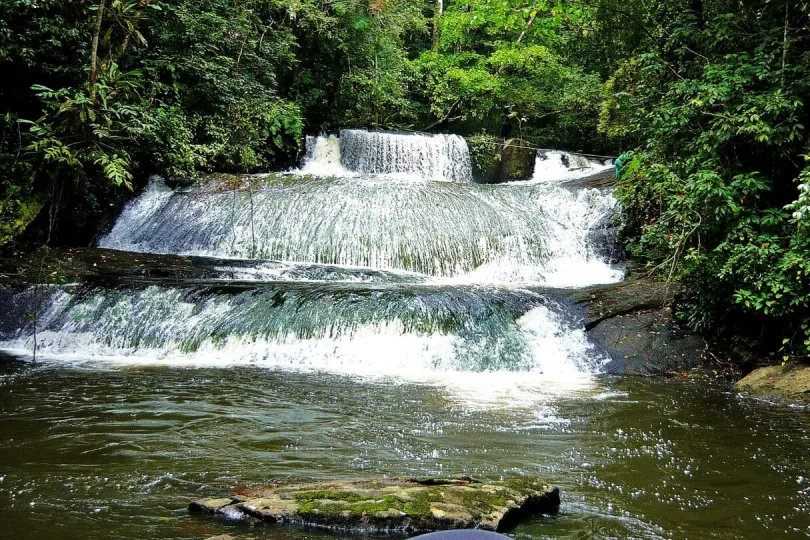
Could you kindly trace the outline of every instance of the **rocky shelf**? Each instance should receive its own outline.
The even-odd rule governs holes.
[[[344,481],[260,487],[232,496],[202,499],[192,502],[188,508],[192,513],[212,515],[232,520],[317,527],[352,532],[399,532],[408,533],[455,529],[503,530],[520,519],[532,515],[557,512],[560,504],[559,490],[538,479],[518,477],[496,482],[477,481],[468,477],[455,479],[432,479]]]

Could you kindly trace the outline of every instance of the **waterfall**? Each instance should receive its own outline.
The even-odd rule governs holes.
[[[101,358],[113,362],[174,362],[208,365],[250,364],[307,371],[322,370],[357,375],[406,375],[410,372],[533,372],[545,375],[567,376],[596,371],[602,358],[587,342],[582,331],[561,318],[561,307],[547,297],[525,291],[473,290],[450,287],[403,288],[360,286],[334,288],[303,284],[279,283],[236,290],[213,286],[168,287],[140,284],[110,289],[90,286],[51,290],[50,307],[41,317],[37,336],[41,358],[75,354],[78,350],[87,358]],[[28,352],[34,344],[30,323],[0,345],[7,351]]]
[[[255,191],[211,191],[203,189],[168,194],[158,181],[125,209],[112,231],[99,242],[101,247],[142,252],[260,259],[355,266],[423,273],[430,277],[480,282],[530,282],[558,286],[578,286],[617,281],[622,273],[608,266],[589,237],[593,231],[609,225],[616,209],[616,200],[609,191],[590,189],[575,191],[556,186],[540,185],[484,186],[443,182],[410,182],[368,179],[279,176],[266,177]],[[582,271],[567,271],[578,266]]]
[[[465,183],[471,181],[472,171],[468,147],[464,138],[455,135],[379,132],[371,132],[363,130],[342,130],[340,136],[328,135],[306,138],[306,152],[302,162],[302,167],[295,172],[301,174],[344,177],[359,174],[410,180],[440,180]]]
[[[340,138],[333,135],[327,136],[306,136],[306,152],[302,162],[301,173],[318,176],[345,176],[351,173],[342,165],[341,160]]]
[[[464,139],[456,135],[372,132],[360,130],[342,130],[340,138],[341,162],[347,169],[361,173],[384,174],[402,174],[424,179],[460,182],[471,182],[472,170],[468,147]]]
[[[540,153],[533,180],[502,185],[471,184],[467,144],[458,136],[342,130],[339,136],[307,137],[307,151],[299,170],[249,177],[238,187],[210,183],[172,191],[157,176],[122,212],[113,228],[98,245],[118,251],[212,257],[197,282],[123,277],[109,285],[109,278],[40,290],[36,340],[39,358],[74,358],[107,362],[212,365],[252,364],[275,369],[426,380],[438,377],[482,389],[493,383],[492,373],[512,389],[533,376],[572,381],[599,371],[604,358],[588,341],[577,313],[551,288],[576,287],[621,280],[624,271],[609,264],[593,236],[612,227],[618,203],[610,190],[567,185],[565,180],[605,170],[608,165],[560,152]],[[25,315],[35,295],[30,292],[0,294],[0,304],[15,322],[0,326],[0,349],[22,355],[34,346],[34,326]]]
[[[612,161],[608,159],[600,160],[588,158],[584,156],[560,151],[548,150],[538,150],[535,165],[535,170],[531,181],[537,183],[561,181],[576,179],[607,171],[612,168]]]

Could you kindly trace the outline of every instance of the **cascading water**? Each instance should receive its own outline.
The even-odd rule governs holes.
[[[535,170],[531,182],[535,183],[552,182],[557,182],[582,178],[607,171],[612,168],[612,161],[605,159],[601,160],[588,158],[582,155],[572,154],[566,152],[550,150],[538,150],[535,164]]]
[[[490,282],[534,282],[557,286],[575,286],[619,280],[620,272],[607,266],[588,237],[591,231],[609,224],[617,203],[610,193],[596,190],[573,191],[553,186],[484,186],[438,182],[389,182],[374,178],[268,177],[261,188],[254,191],[196,191],[168,194],[161,184],[154,185],[125,210],[112,232],[99,243],[103,247],[132,251],[322,263],[419,272],[428,276]],[[581,275],[559,273],[560,263],[579,263],[593,270]]]
[[[113,290],[88,286],[52,291],[48,310],[41,314],[37,339],[43,357],[86,351],[88,355],[114,360],[169,363],[173,361],[203,365],[253,364],[307,371],[324,370],[355,375],[397,375],[417,379],[429,372],[534,372],[550,375],[593,370],[599,362],[580,331],[566,325],[558,313],[562,306],[545,297],[524,291],[420,286],[377,286],[344,284],[339,287],[310,283],[276,283],[260,286],[207,285],[167,287],[141,283]],[[26,332],[3,344],[5,348],[22,353],[33,348],[33,335]]]
[[[457,135],[373,132],[361,130],[342,130],[340,137],[341,162],[347,169],[361,173],[382,174],[400,174],[427,180],[447,180],[457,182],[470,182],[472,175],[471,161],[466,141]]]
[[[352,174],[341,164],[341,140],[335,135],[317,137],[311,136],[306,136],[306,152],[303,161],[303,165],[299,172],[306,174],[317,176],[328,176],[332,175],[343,176]]]
[[[559,516],[526,520],[511,531],[518,537],[700,538],[712,531],[717,538],[797,537],[810,531],[810,490],[807,486],[808,418],[800,412],[720,393],[697,380],[597,379],[604,356],[590,344],[576,312],[558,287],[620,280],[621,273],[607,264],[595,239],[610,224],[616,201],[608,190],[583,187],[597,182],[571,180],[608,172],[606,164],[559,152],[544,152],[532,180],[495,186],[427,180],[433,172],[368,173],[349,169],[336,136],[309,139],[308,156],[298,172],[233,182],[174,191],[157,180],[123,212],[102,246],[146,252],[220,255],[213,259],[87,249],[82,282],[16,292],[0,288],[0,407],[2,411],[0,536],[35,538],[204,538],[228,533],[241,538],[332,538],[332,531],[226,526],[184,515],[189,500],[289,481],[469,476],[490,479],[518,475],[547,478],[561,486],[564,510]],[[29,357],[36,347],[38,366],[25,365],[1,354]]]
[[[539,167],[532,181],[496,186],[469,184],[470,163],[465,141],[457,136],[380,133],[345,130],[340,135],[309,138],[301,170],[253,178],[240,189],[222,189],[215,184],[174,192],[157,179],[122,212],[113,230],[99,242],[101,247],[140,252],[218,257],[207,282],[183,283],[125,280],[113,288],[89,284],[54,289],[38,319],[36,342],[40,358],[80,355],[89,358],[142,363],[227,365],[245,363],[284,369],[442,381],[447,385],[478,373],[474,388],[501,374],[506,389],[536,377],[577,380],[598,370],[604,358],[590,345],[574,314],[547,287],[574,287],[620,280],[623,272],[609,265],[593,240],[594,232],[611,225],[617,204],[609,190],[568,188],[561,183],[576,166],[597,170],[601,167],[554,153],[554,167]],[[4,332],[1,348],[21,354],[35,346],[32,324],[23,320],[19,327]]]
[[[375,175],[379,178],[422,181],[427,180],[439,180],[466,183],[472,180],[472,167],[466,140],[456,135],[378,132],[370,132],[362,130],[342,130],[339,137],[332,135],[306,138],[306,151],[301,168],[296,173],[318,176],[344,177],[358,175]]]
[[[592,232],[609,226],[616,212],[616,200],[608,190],[586,189],[577,190],[561,187],[549,175],[549,169],[540,167],[531,181],[501,186],[483,186],[469,183],[424,181],[451,160],[468,168],[469,156],[460,137],[378,133],[345,130],[339,139],[331,135],[308,139],[305,161],[297,174],[268,176],[260,187],[252,190],[220,191],[205,188],[173,193],[156,180],[141,197],[127,207],[109,235],[100,242],[101,247],[152,253],[167,253],[343,265],[414,272],[455,281],[540,283],[550,286],[579,286],[620,280],[621,272],[607,264],[592,241]],[[388,173],[409,171],[419,182],[401,179]],[[556,154],[561,179],[567,178],[560,153]],[[358,174],[377,167],[382,174]]]

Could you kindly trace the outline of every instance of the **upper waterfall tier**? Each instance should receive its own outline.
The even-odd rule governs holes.
[[[551,184],[494,186],[440,182],[413,182],[374,178],[325,178],[284,175],[263,178],[250,189],[222,191],[204,189],[175,193],[157,181],[125,209],[111,233],[100,241],[101,247],[132,251],[346,265],[418,272],[430,276],[477,282],[535,282],[553,286],[577,286],[618,281],[623,273],[608,266],[595,239],[610,225],[617,201],[609,191],[592,189],[571,190]]]
[[[307,137],[307,150],[302,169],[304,173],[326,176],[341,176],[352,173],[396,175],[425,180],[442,180],[458,182],[470,182],[473,175],[467,143],[462,137],[455,135],[385,132],[371,132],[363,130],[342,130],[339,138],[334,136]]]

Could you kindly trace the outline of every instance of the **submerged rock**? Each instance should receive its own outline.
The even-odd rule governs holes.
[[[560,504],[559,490],[537,479],[513,478],[498,482],[481,482],[466,477],[456,479],[342,481],[257,488],[233,497],[202,499],[191,503],[188,510],[198,513],[211,514],[231,519],[279,524],[291,524],[359,532],[389,531],[414,532],[461,529],[501,530],[521,517],[541,513],[556,513]]]
[[[783,366],[770,366],[757,369],[736,383],[735,387],[739,392],[746,392],[760,396],[810,403],[810,365],[793,363]]]

